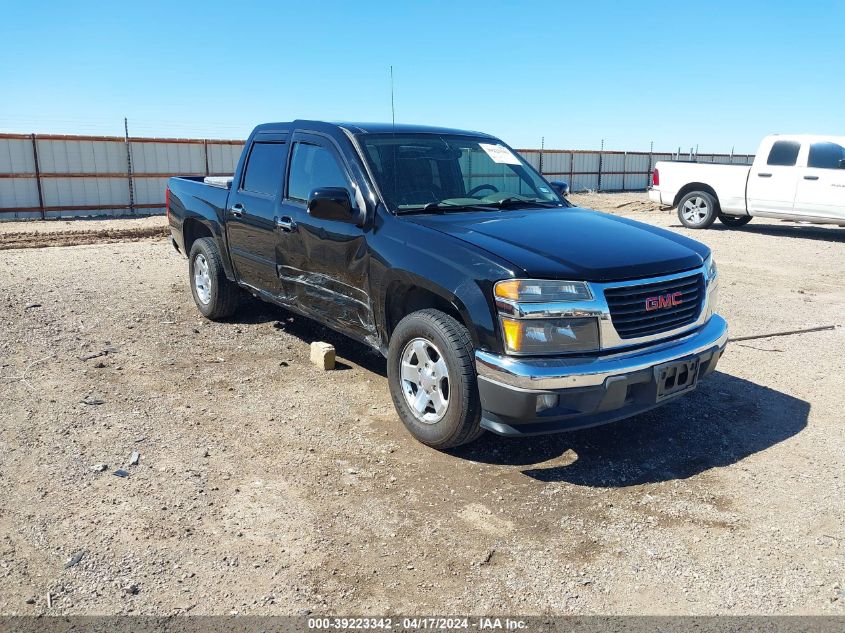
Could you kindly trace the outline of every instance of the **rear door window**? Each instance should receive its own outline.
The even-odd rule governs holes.
[[[800,143],[793,141],[776,141],[770,151],[767,162],[768,165],[779,166],[795,166],[797,159],[800,149]]]
[[[827,169],[840,169],[841,160],[845,160],[845,148],[836,143],[828,142],[813,143],[809,149],[808,167]]]
[[[280,188],[285,157],[286,143],[270,143],[258,142],[253,144],[248,160],[242,185],[242,189],[247,192],[274,195]]]

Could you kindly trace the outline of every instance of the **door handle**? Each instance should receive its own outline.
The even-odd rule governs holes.
[[[230,212],[233,216],[238,218],[242,217],[245,211],[244,206],[240,203],[236,203],[230,207]]]
[[[761,177],[767,178],[772,176],[772,174],[770,173],[759,173],[758,171],[758,176]]]
[[[297,227],[296,223],[293,219],[288,216],[284,216],[276,219],[276,225],[281,231],[286,232],[292,232],[296,231]]]
[[[819,177],[818,176],[810,175],[806,175],[803,177],[805,180],[809,180],[814,181],[819,179]]]

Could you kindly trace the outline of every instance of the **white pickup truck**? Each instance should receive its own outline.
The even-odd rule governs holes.
[[[845,225],[845,136],[772,135],[764,138],[751,166],[671,161],[657,161],[653,174],[653,184],[648,194],[652,201],[677,208],[680,221],[689,228],[708,228],[717,218],[730,228],[746,225],[754,215],[788,220]]]

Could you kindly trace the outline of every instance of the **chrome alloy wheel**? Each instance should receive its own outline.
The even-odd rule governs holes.
[[[401,356],[401,385],[407,404],[416,417],[423,423],[434,424],[441,420],[447,411],[449,401],[450,385],[449,371],[444,358],[437,347],[429,340],[422,338],[414,338],[406,345]]]
[[[211,294],[211,281],[208,262],[204,254],[198,253],[194,259],[194,285],[197,297],[204,306],[210,302]]]
[[[707,200],[699,196],[695,196],[686,201],[682,208],[682,214],[684,219],[691,225],[698,225],[703,224],[709,214],[710,209]]]

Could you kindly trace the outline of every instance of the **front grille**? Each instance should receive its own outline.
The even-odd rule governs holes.
[[[648,336],[676,329],[694,322],[700,315],[705,295],[704,279],[702,273],[658,283],[647,283],[640,285],[605,289],[605,295],[610,311],[612,323],[621,339],[629,339]],[[677,292],[681,293],[681,302],[677,305],[655,309],[650,311],[646,309],[646,302],[648,298],[671,295]]]

